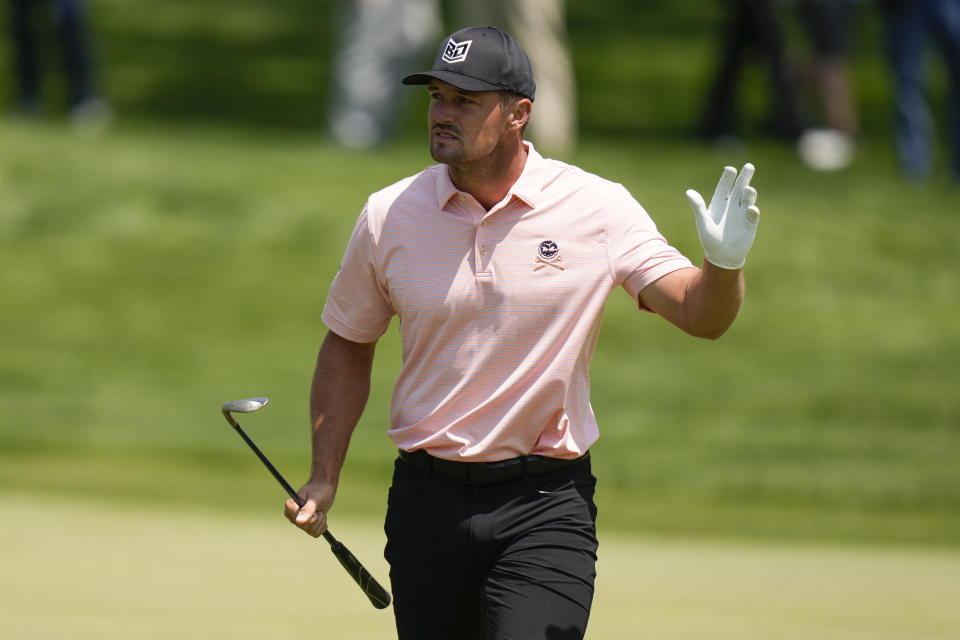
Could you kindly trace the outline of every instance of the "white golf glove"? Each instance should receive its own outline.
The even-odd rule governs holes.
[[[686,195],[694,211],[697,228],[707,261],[723,269],[740,269],[744,265],[746,256],[752,246],[757,230],[759,219],[759,209],[754,205],[758,192],[748,185],[755,169],[750,163],[744,165],[738,178],[736,169],[731,166],[725,167],[708,208],[700,194],[692,189],[686,191]]]

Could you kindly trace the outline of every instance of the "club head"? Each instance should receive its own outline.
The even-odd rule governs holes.
[[[268,404],[269,400],[267,397],[255,397],[238,400],[230,401],[223,404],[222,408],[222,412],[227,421],[234,427],[238,426],[237,422],[232,418],[231,413],[251,413],[256,411]]]

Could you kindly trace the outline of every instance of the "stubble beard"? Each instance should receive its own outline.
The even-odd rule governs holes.
[[[438,162],[441,163],[455,166],[461,163],[464,158],[464,154],[462,149],[455,150],[444,148],[439,144],[431,144],[430,152],[433,159]]]
[[[446,164],[455,165],[463,162],[467,156],[461,139],[452,140],[447,142],[435,142],[433,139],[433,131],[431,131],[430,142],[430,149],[431,157],[437,162]]]

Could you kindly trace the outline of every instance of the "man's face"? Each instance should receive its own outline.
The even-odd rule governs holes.
[[[430,100],[428,119],[431,155],[435,161],[455,166],[479,160],[493,152],[507,133],[510,120],[509,115],[501,106],[500,93],[496,91],[468,92],[441,81],[435,80],[428,85]]]

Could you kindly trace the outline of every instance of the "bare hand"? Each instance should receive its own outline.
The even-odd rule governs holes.
[[[288,499],[285,504],[284,513],[288,520],[313,537],[320,537],[327,530],[327,514],[333,503],[335,495],[336,487],[326,482],[309,482],[298,490],[299,496],[305,500],[302,508],[292,499]]]

